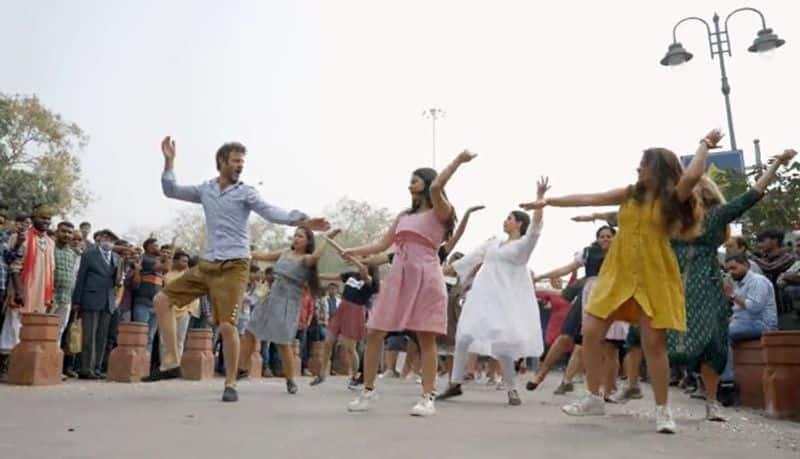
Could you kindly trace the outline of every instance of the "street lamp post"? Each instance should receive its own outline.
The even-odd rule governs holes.
[[[747,50],[751,52],[766,52],[782,46],[785,42],[776,35],[773,30],[767,27],[763,14],[757,9],[749,7],[744,7],[735,10],[726,17],[723,30],[720,26],[720,16],[715,13],[713,17],[714,27],[714,32],[707,21],[698,17],[688,17],[679,21],[673,28],[673,42],[669,47],[667,53],[660,63],[666,66],[673,66],[682,64],[692,59],[693,55],[684,49],[681,43],[677,41],[676,31],[678,27],[685,22],[694,20],[704,23],[708,34],[711,58],[718,56],[720,65],[722,87],[725,103],[731,147],[733,151],[737,150],[729,95],[731,89],[728,81],[725,64],[724,55],[732,56],[728,28],[728,21],[734,14],[745,11],[754,12],[760,16],[762,27],[752,45]]]
[[[432,167],[435,168],[436,166],[436,124],[438,119],[444,117],[445,113],[442,109],[438,108],[430,108],[423,111],[422,115],[426,118],[431,119],[432,123]]]

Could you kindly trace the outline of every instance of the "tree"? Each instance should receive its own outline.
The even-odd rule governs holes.
[[[254,249],[270,251],[288,247],[291,243],[289,229],[287,226],[275,224],[259,218],[251,220],[250,224],[251,240],[251,245]]]
[[[800,216],[797,212],[800,208],[800,163],[795,162],[782,170],[768,187],[767,192],[761,202],[748,211],[740,221],[744,234],[752,236],[766,229],[776,229],[787,231],[800,228]],[[756,176],[763,172],[764,168],[759,170],[754,167],[750,169],[744,174],[731,170],[723,171],[709,171],[709,176],[717,183],[726,199],[730,200],[747,190]]]
[[[46,203],[62,215],[85,208],[91,198],[81,179],[81,165],[78,155],[88,142],[88,138],[77,124],[65,121],[61,116],[42,105],[36,96],[8,95],[0,93],[0,196],[8,204],[13,215],[29,214],[35,205]]]
[[[395,217],[386,207],[375,207],[366,201],[356,201],[345,196],[339,199],[335,204],[324,209],[324,214],[334,228],[341,228],[343,232],[336,241],[344,248],[367,244],[381,238],[391,225]],[[348,268],[333,251],[329,250],[325,253],[320,261],[320,272],[339,272]]]

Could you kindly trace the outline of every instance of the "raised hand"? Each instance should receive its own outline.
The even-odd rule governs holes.
[[[330,229],[330,223],[324,218],[309,218],[299,222],[298,225],[299,227],[303,227],[313,231],[326,231]]]
[[[537,183],[537,199],[542,200],[547,192],[550,188],[549,183],[549,178],[545,176],[541,176]]]
[[[709,149],[719,148],[719,143],[724,136],[724,134],[718,129],[714,129],[708,133],[704,138],[708,145]]]
[[[474,206],[467,209],[466,214],[471,214],[471,213],[485,209],[485,206],[483,205],[477,205],[479,206]]]
[[[463,151],[457,156],[456,161],[461,164],[469,162],[477,156],[477,154],[470,152],[471,151],[465,149],[464,151]]]
[[[170,136],[166,136],[162,141],[161,146],[162,152],[166,161],[174,161],[176,154],[176,145],[174,140],[172,140]]]

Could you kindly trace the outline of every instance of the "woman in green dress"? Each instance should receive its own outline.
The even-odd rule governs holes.
[[[700,368],[706,390],[706,420],[725,422],[717,396],[719,375],[724,369],[727,355],[728,309],[729,302],[725,296],[722,286],[722,275],[716,251],[730,237],[728,225],[743,214],[761,199],[768,185],[775,176],[779,167],[789,163],[796,154],[794,150],[787,150],[782,154],[777,156],[768,169],[749,190],[726,203],[713,181],[705,176],[698,185],[705,212],[701,234],[693,240],[673,240],[672,245],[678,260],[684,284],[686,303],[687,333],[669,330],[667,334],[668,349],[671,363],[685,363],[691,368]]]

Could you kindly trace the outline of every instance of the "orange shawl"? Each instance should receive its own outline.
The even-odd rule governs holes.
[[[29,289],[32,288],[31,276],[35,275],[35,264],[37,259],[39,247],[37,241],[40,238],[46,238],[47,244],[45,249],[44,268],[45,277],[44,282],[45,291],[43,296],[45,305],[47,307],[52,304],[54,291],[54,271],[55,263],[54,256],[53,241],[47,236],[46,232],[40,232],[32,227],[27,231],[26,249],[20,278],[23,290],[23,298],[30,298]],[[31,309],[32,305],[25,304],[26,309]]]

